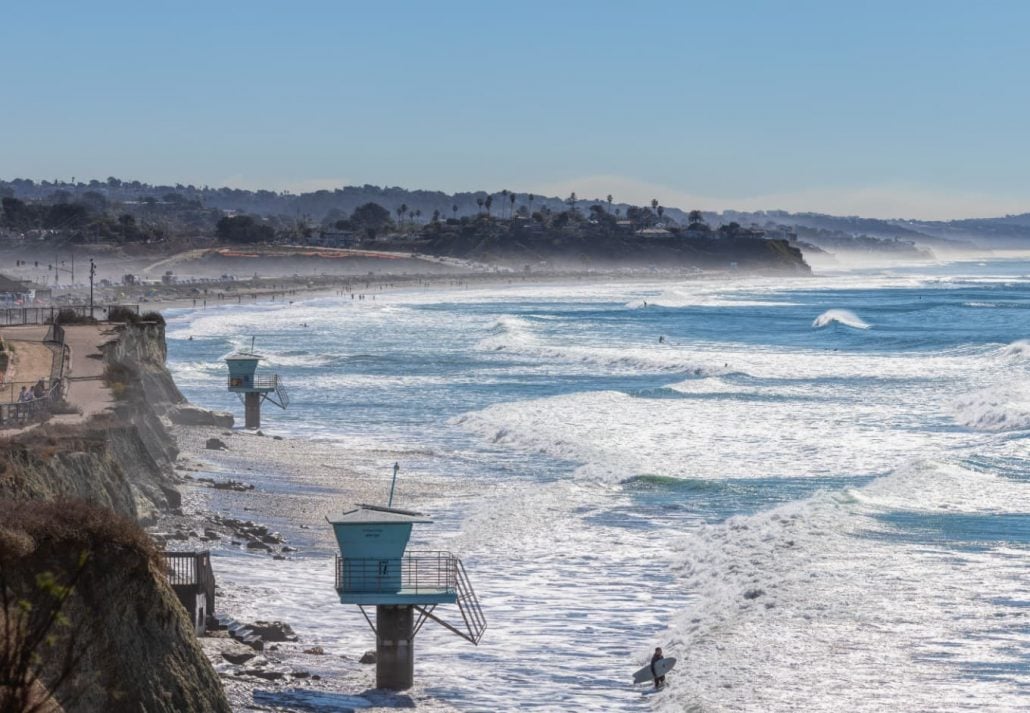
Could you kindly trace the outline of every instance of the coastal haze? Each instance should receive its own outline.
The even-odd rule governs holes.
[[[499,711],[1023,711],[1030,700],[1030,459],[1030,198],[1025,92],[1027,7],[1013,2],[972,9],[921,2],[839,9],[811,3],[640,6],[311,3],[290,9],[261,2],[238,6],[10,8],[0,31],[0,56],[13,68],[0,118],[0,644],[0,711]],[[664,681],[631,682],[658,646],[677,663]],[[372,544],[347,539],[347,512]]]

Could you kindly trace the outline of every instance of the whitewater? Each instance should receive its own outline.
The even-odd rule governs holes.
[[[417,638],[415,676],[431,699],[459,710],[648,711],[1025,710],[1030,700],[1030,477],[1027,448],[1030,425],[1030,262],[995,260],[792,278],[504,285],[452,290],[383,292],[373,304],[328,297],[271,305],[168,312],[169,363],[183,392],[199,405],[242,412],[225,387],[224,355],[251,340],[291,388],[290,409],[265,411],[264,432],[332,444],[345,455],[360,448],[368,472],[393,466],[373,454],[404,453],[399,505],[427,511],[435,520],[418,542],[462,555],[491,627],[478,648],[429,626]],[[223,586],[262,591],[241,615],[287,618],[304,640],[335,651],[371,649],[374,640],[359,613],[339,604],[332,586],[332,545],[297,530],[309,545],[285,563],[224,549],[214,559]],[[679,659],[666,691],[646,697],[629,679],[657,645]],[[404,477],[439,486],[439,495],[419,502],[404,499]],[[247,473],[259,488],[288,497],[292,486],[272,473]],[[325,515],[340,506],[325,485]]]

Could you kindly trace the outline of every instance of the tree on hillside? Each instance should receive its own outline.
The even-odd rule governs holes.
[[[18,541],[12,537],[13,542],[0,547],[0,673],[0,710],[4,713],[39,713],[57,708],[55,704],[58,693],[64,706],[72,706],[82,693],[72,686],[86,652],[82,643],[89,634],[86,621],[72,622],[67,614],[68,604],[89,560],[85,552],[80,554],[77,566],[64,576],[48,571],[38,574],[35,579],[35,587],[29,591],[15,585],[19,568],[25,565],[16,555]]]
[[[516,196],[513,191],[509,196],[509,204],[510,202],[509,211],[509,217],[511,220],[514,216],[514,208],[516,200]]]
[[[653,211],[656,211],[658,207],[659,203],[659,201],[655,198],[653,198],[651,202],[651,207]]]
[[[565,201],[569,206],[571,211],[574,212],[576,211],[577,196],[575,192],[571,192],[569,197]]]
[[[664,206],[659,205],[656,210],[659,218],[663,217],[665,211]]]
[[[457,204],[453,204],[452,207],[452,211],[454,219],[456,219],[458,210],[459,208]]]
[[[248,243],[269,242],[274,238],[275,232],[271,226],[260,222],[252,216],[246,215],[239,216],[224,216],[216,223],[216,234],[218,238],[227,242],[242,243]]]
[[[704,223],[704,219],[703,215],[701,211],[696,209],[690,211],[688,215],[688,224],[692,226]]]
[[[534,194],[530,193],[528,196],[529,210],[530,214],[532,214],[532,210],[534,198],[535,198]]]
[[[501,192],[502,199],[501,212],[501,216],[503,219],[503,209],[504,211],[506,201],[503,199],[506,199],[509,193],[508,189],[503,189]]]
[[[486,208],[487,214],[489,217],[491,214],[491,208],[493,201],[493,196],[488,194],[484,201],[484,204]]]
[[[482,197],[478,197],[476,201],[479,208],[479,213],[482,213],[483,206],[485,201]]]
[[[350,218],[350,222],[355,230],[364,231],[372,237],[378,232],[391,224],[392,220],[389,211],[378,203],[368,202],[355,209]]]
[[[608,208],[608,213],[611,214],[611,209],[613,200],[613,196],[610,194],[608,194],[606,200],[607,198]]]

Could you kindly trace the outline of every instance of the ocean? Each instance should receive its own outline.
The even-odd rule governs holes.
[[[340,296],[273,304],[168,311],[169,365],[190,401],[243,415],[238,399],[225,391],[224,355],[251,342],[291,389],[288,410],[264,407],[265,432],[372,452],[403,453],[396,505],[427,511],[436,521],[417,532],[419,543],[461,555],[490,625],[478,648],[429,624],[417,638],[415,676],[427,698],[467,711],[548,710],[770,711],[1023,710],[1030,706],[1030,387],[1030,262],[993,260],[791,277],[681,281],[631,280],[378,292],[374,301]],[[340,605],[332,588],[332,548],[314,539],[287,563],[221,550],[214,565],[239,583],[260,567],[265,607],[284,610],[299,633],[330,645],[373,648],[374,639],[356,608]],[[657,645],[679,660],[666,691],[650,696],[630,679]],[[438,481],[442,494],[427,503],[405,498],[405,481]],[[288,494],[291,485],[267,473],[264,482]]]

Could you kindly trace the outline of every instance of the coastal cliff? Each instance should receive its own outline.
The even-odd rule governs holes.
[[[161,561],[148,537],[136,523],[152,523],[160,512],[179,507],[174,461],[179,451],[163,420],[172,417],[185,401],[165,368],[164,325],[157,322],[124,323],[100,332],[106,386],[113,398],[113,407],[90,418],[61,417],[0,442],[0,565],[9,590],[35,604],[45,603],[48,594],[36,585],[42,577],[79,575],[65,611],[70,622],[84,627],[80,641],[82,657],[72,681],[54,690],[65,711],[120,710],[140,711],[229,710],[216,674],[198,646],[189,621],[161,571]],[[42,679],[47,686],[54,682],[48,670]]]

